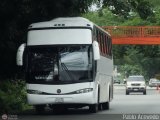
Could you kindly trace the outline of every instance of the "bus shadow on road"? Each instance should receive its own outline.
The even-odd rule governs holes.
[[[46,109],[43,113],[38,113],[34,110],[36,109],[32,109],[24,111],[18,114],[21,115],[36,115],[34,116],[39,115],[83,115],[87,114],[85,115],[93,114],[92,112],[91,114],[87,108],[82,108],[80,109],[67,109],[63,111],[58,111],[50,109]]]

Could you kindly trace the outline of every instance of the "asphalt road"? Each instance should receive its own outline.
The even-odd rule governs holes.
[[[143,95],[142,93],[134,93],[129,95],[125,95],[125,89],[124,85],[115,85],[114,88],[114,98],[112,102],[110,104],[110,109],[105,111],[103,110],[95,114],[91,114],[88,112],[88,108],[78,109],[71,109],[66,112],[62,114],[52,114],[54,113],[50,110],[48,110],[42,115],[37,115],[34,110],[25,111],[21,114],[17,115],[14,120],[18,119],[19,120],[136,120],[160,120],[160,91],[157,91],[156,88],[147,88],[147,95]]]

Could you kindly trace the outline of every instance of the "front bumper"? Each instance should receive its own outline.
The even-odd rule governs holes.
[[[136,86],[132,87],[134,86],[128,86],[130,87],[126,87],[126,91],[131,92],[145,92],[146,91],[146,87],[145,86],[141,86],[135,87]]]
[[[93,94],[93,91],[91,92],[79,94],[65,95],[45,95],[31,94],[27,94],[28,103],[32,105],[48,104],[94,104],[96,100],[94,99],[96,99]]]

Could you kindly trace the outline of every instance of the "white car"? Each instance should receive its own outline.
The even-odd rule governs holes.
[[[146,85],[144,77],[140,75],[135,75],[133,76],[129,76],[126,83],[126,95],[129,95],[130,92],[143,92],[144,95],[146,95]]]
[[[160,80],[159,80],[155,78],[151,78],[149,82],[149,86],[151,87],[155,87],[160,86]]]

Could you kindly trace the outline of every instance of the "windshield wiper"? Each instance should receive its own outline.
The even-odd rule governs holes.
[[[73,76],[72,76],[67,67],[64,63],[61,63],[61,66],[63,70],[67,73],[68,77],[72,80],[74,80]],[[66,75],[66,77],[67,77],[67,76]]]

